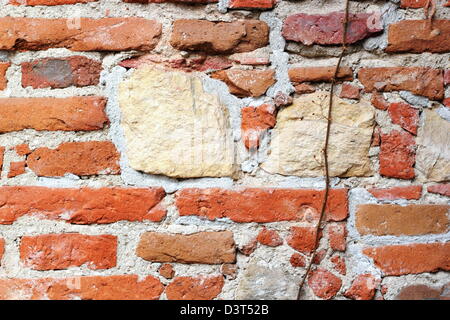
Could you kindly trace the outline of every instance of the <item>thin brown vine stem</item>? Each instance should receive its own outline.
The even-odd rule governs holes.
[[[349,10],[349,0],[345,0],[345,11],[343,23],[343,35],[342,50],[339,56],[331,83],[328,105],[327,119],[327,123],[324,146],[323,149],[324,162],[325,180],[325,190],[320,213],[319,220],[316,226],[314,250],[308,263],[305,274],[303,277],[298,290],[297,300],[300,300],[301,294],[306,280],[311,270],[314,261],[317,254],[317,250],[320,239],[320,235],[321,225],[325,215],[326,205],[327,204],[330,187],[330,181],[328,157],[328,148],[332,121],[332,117],[333,95],[341,63],[345,54],[347,48],[346,45],[347,36],[346,36],[348,24]]]

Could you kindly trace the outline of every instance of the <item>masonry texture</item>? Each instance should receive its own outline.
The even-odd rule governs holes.
[[[0,299],[295,299],[313,251],[317,252],[299,299],[380,300],[407,299],[450,299],[450,10],[448,0],[432,0],[429,10],[427,0],[351,1],[348,29],[343,28],[344,0],[0,0],[0,263]],[[323,151],[330,91],[345,32],[348,48],[337,75],[328,151],[331,187],[325,210],[324,227],[317,230],[325,188]]]

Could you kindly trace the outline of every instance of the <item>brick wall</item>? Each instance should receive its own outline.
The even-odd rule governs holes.
[[[0,299],[295,299],[312,252],[317,251],[301,299],[450,299],[450,241],[449,222],[450,170],[450,11],[448,1],[435,0],[435,16],[427,15],[427,1],[351,1],[347,51],[337,75],[329,149],[331,187],[318,247],[314,246],[324,191],[323,149],[330,86],[342,42],[343,1],[226,0],[1,0],[0,36]]]

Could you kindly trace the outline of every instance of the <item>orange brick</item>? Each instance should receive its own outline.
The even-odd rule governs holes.
[[[377,188],[367,189],[371,194],[378,199],[383,200],[395,200],[400,199],[417,200],[421,198],[422,186],[408,186],[406,187],[396,187],[379,189]]]
[[[6,62],[0,62],[0,90],[2,90],[6,89],[7,85],[7,82],[6,73],[10,65],[10,63]]]
[[[191,277],[178,277],[173,280],[167,287],[165,292],[169,300],[211,300],[217,297],[221,293],[224,283],[223,276],[209,277],[204,276],[195,278]]]

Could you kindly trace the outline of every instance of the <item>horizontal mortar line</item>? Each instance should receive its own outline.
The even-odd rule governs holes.
[[[350,238],[350,241],[355,240],[362,243],[369,245],[400,245],[422,243],[427,243],[446,242],[450,241],[450,232],[442,234],[431,234],[415,236],[389,236],[391,235],[383,236],[379,236],[369,235],[357,237]]]

